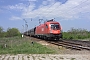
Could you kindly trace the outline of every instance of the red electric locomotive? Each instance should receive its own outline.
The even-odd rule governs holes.
[[[58,39],[62,38],[62,29],[59,23],[60,22],[57,22],[53,20],[49,20],[47,21],[43,24],[41,24],[38,26],[36,26],[36,27],[25,32],[23,33],[26,35],[32,36],[45,39],[55,39],[60,40]]]
[[[57,22],[53,20],[50,20],[44,23],[45,24],[40,24],[40,25],[34,28],[35,33],[35,37],[36,35],[37,37],[47,39],[45,38],[50,39],[58,39],[62,38],[62,29],[59,23],[60,22]]]

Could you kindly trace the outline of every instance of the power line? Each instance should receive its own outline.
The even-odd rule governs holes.
[[[85,1],[81,1],[81,3],[80,4],[72,8],[70,12],[70,9],[67,10],[68,12],[65,13],[70,13],[73,9],[77,8],[80,5],[88,1],[88,0]],[[53,5],[55,5],[55,3],[58,2],[56,1],[50,6],[47,9],[44,10],[45,11],[49,10]],[[58,7],[60,7],[60,5],[55,8],[49,12],[48,12],[48,14],[45,15],[49,15],[51,12],[53,12],[55,9],[58,9]],[[39,24],[41,24],[42,21],[44,21],[43,19],[39,19]],[[41,12],[38,13],[39,16]],[[43,14],[44,12],[42,12]],[[59,0],[58,0],[59,1]],[[55,18],[55,17],[54,17]]]
[[[43,11],[46,11],[52,7],[54,4],[55,6],[56,0],[53,4]],[[41,11],[40,13],[37,15],[40,15]],[[43,13],[43,12],[42,11],[42,13]]]
[[[73,8],[72,9],[72,10],[79,6],[80,5],[88,1],[89,0],[87,0],[83,2]],[[55,8],[47,14],[47,15],[54,11],[55,9],[59,9],[58,8],[59,7],[61,6],[57,6],[57,8],[56,8]],[[67,13],[71,12],[70,11],[71,10],[67,10],[70,12],[65,12]]]
[[[53,4],[43,11],[46,11],[50,9],[53,5],[56,5],[54,4],[58,1],[55,1]],[[43,19],[39,19],[39,23],[40,25],[42,21],[45,21]],[[40,11],[38,15],[40,15],[41,12]],[[42,11],[42,13],[43,13],[43,12]]]
[[[58,1],[56,0],[54,3],[44,10],[45,11],[49,10],[53,5],[56,5],[54,4]],[[39,19],[39,23],[40,25],[42,21],[45,21],[43,19]],[[40,12],[36,15],[39,16],[41,14],[39,13],[43,13],[45,12]],[[26,22],[24,23],[27,23],[25,19],[22,19]],[[32,17],[31,20],[32,22]]]
[[[85,0],[87,1],[84,1],[78,5],[73,8],[73,9],[84,3],[85,3],[89,0]]]

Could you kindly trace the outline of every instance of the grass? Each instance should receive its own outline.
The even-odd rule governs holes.
[[[71,58],[71,60],[75,60],[75,58]]]
[[[54,51],[50,49],[35,42],[32,44],[32,40],[31,42],[30,39],[26,38],[14,37],[10,37],[8,38],[0,38],[0,54],[51,54],[55,52],[56,51]]]
[[[90,33],[84,33],[86,34],[82,33],[75,33],[63,32],[63,39],[89,39],[90,37]]]

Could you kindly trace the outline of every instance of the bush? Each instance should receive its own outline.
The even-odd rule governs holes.
[[[66,39],[81,39],[90,38],[90,31],[88,31],[85,29],[80,29],[82,28],[77,29],[71,28],[73,29],[66,31],[68,32],[63,32],[63,38]]]
[[[4,32],[2,27],[0,27],[0,37],[5,37],[5,32]]]
[[[72,35],[71,37],[70,35],[69,39],[73,39]]]
[[[19,36],[20,34],[19,30],[15,28],[8,28],[7,33],[7,37]]]
[[[10,37],[17,36],[21,36],[21,34],[17,28],[8,28],[6,32],[2,30],[4,29],[1,27],[0,28],[0,38],[3,37]]]

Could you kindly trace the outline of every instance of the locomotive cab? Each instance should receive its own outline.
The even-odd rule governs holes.
[[[58,23],[52,23],[49,25],[50,29],[49,27],[50,34],[47,36],[55,39],[57,39],[62,38],[62,34],[60,24]]]
[[[48,31],[46,35],[48,38],[57,39],[63,38],[62,37],[62,30],[61,32],[62,29],[59,23],[55,21],[51,20],[49,21],[47,21],[45,25],[47,25],[46,28],[47,26],[47,31]]]

